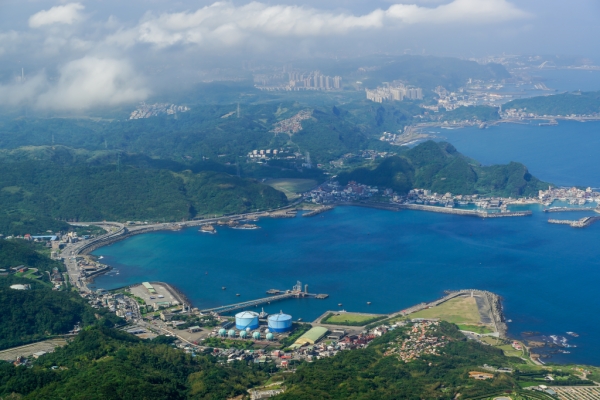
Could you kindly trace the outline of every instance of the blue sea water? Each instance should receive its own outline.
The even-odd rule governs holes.
[[[450,142],[462,153],[486,165],[517,161],[525,164],[533,175],[544,181],[561,186],[591,186],[600,189],[600,122],[591,122],[561,121],[555,126],[546,126],[511,124],[503,124],[483,129],[472,127],[452,130],[444,129],[430,129],[442,140]]]
[[[554,356],[553,361],[600,364],[600,348],[596,336],[600,323],[597,317],[598,287],[600,280],[600,262],[598,255],[600,223],[583,230],[547,223],[547,215],[537,211],[532,217],[485,220],[467,217],[412,211],[395,212],[353,207],[341,207],[317,217],[286,220],[266,219],[258,222],[262,229],[249,231],[221,228],[216,235],[203,234],[194,229],[140,235],[98,250],[94,254],[104,256],[106,262],[119,270],[120,274],[97,278],[97,286],[109,289],[148,280],[166,281],[178,286],[197,307],[212,307],[265,296],[265,291],[271,288],[288,289],[298,280],[309,285],[309,292],[330,294],[328,300],[306,299],[289,299],[264,307],[267,312],[283,311],[309,322],[325,311],[339,309],[338,302],[346,310],[382,313],[397,311],[423,301],[433,300],[449,289],[476,288],[490,290],[503,296],[506,316],[514,321],[509,324],[510,334],[518,338],[522,331],[535,331],[548,335],[574,331],[582,335],[569,341],[576,345],[571,354]],[[559,219],[573,217],[556,215]]]
[[[534,70],[530,71],[530,75],[542,78],[548,88],[555,89],[559,92],[580,90],[585,91],[596,91],[600,90],[600,71],[596,70],[589,70],[545,69],[540,70]]]
[[[234,230],[222,227],[216,235],[202,234],[195,229],[139,235],[98,250],[93,254],[105,256],[104,261],[118,269],[120,273],[99,277],[96,286],[108,289],[141,282],[157,280],[172,283],[185,293],[198,308],[212,307],[263,297],[269,288],[288,289],[299,280],[309,285],[309,292],[330,294],[328,300],[290,299],[264,307],[267,312],[283,311],[309,322],[325,311],[342,308],[351,311],[387,313],[442,296],[444,290],[475,288],[490,290],[503,296],[506,317],[511,320],[509,334],[519,339],[522,332],[534,331],[544,335],[564,335],[568,331],[578,332],[581,337],[569,339],[571,354],[556,354],[549,361],[600,365],[600,354],[598,309],[600,276],[600,222],[582,230],[546,223],[549,216],[533,205],[534,213],[532,217],[486,220],[460,216],[411,211],[395,212],[353,207],[341,207],[313,218],[261,219],[259,230]],[[600,163],[597,156],[600,145],[600,123],[562,123],[555,127],[507,125],[485,129],[440,130],[442,134],[463,153],[487,164],[520,161],[527,165],[533,174],[544,180],[558,184],[600,187]],[[559,219],[582,218],[582,214],[551,215]]]

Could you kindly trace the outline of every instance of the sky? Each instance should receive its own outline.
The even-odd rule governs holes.
[[[138,0],[119,1],[115,0],[0,0],[0,92],[0,105],[18,105],[25,102],[34,108],[52,110],[86,110],[96,107],[121,105],[145,100],[167,83],[169,75],[192,80],[201,78],[206,70],[238,68],[243,60],[265,60],[280,62],[311,58],[345,58],[378,53],[443,55],[467,58],[501,54],[552,54],[581,56],[600,61],[600,50],[595,42],[600,35],[600,2],[596,0],[386,0],[303,0],[226,1]],[[20,81],[21,67],[26,69],[26,80]]]

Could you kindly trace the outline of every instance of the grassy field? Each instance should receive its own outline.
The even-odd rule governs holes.
[[[473,332],[481,334],[494,333],[492,332],[494,331],[487,326],[483,325],[477,326],[479,325],[473,325],[458,324],[457,327],[461,330]]]
[[[411,314],[410,314],[409,318],[436,318],[459,325],[461,324],[468,325],[478,325],[481,321],[475,298],[467,297],[458,297],[445,302],[438,306]]]
[[[377,319],[383,319],[385,316],[378,316],[356,313],[340,313],[336,315],[332,313],[321,321],[321,323],[328,324],[340,324],[342,325],[347,324],[351,324],[357,326],[365,325],[369,323],[373,322]]]
[[[284,178],[280,179],[271,179],[264,182],[266,184],[278,190],[283,192],[290,201],[299,197],[298,193],[306,192],[316,186],[319,183],[315,180],[309,179],[301,179]]]

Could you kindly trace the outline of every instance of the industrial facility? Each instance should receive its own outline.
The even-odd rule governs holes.
[[[244,311],[235,315],[236,329],[242,330],[246,330],[248,328],[251,330],[257,329],[259,326],[259,314],[255,312],[249,311]]]
[[[268,322],[268,327],[270,331],[275,332],[289,332],[292,328],[292,316],[281,312],[278,314],[274,314],[269,316],[267,320]]]

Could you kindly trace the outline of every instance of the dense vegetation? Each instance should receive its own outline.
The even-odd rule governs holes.
[[[35,268],[42,272],[51,272],[53,268],[57,268],[62,271],[64,267],[62,263],[55,261],[36,251],[38,244],[22,240],[0,240],[0,269],[6,269],[23,265],[30,268]]]
[[[22,222],[42,216],[46,219],[77,221],[110,220],[131,220],[176,221],[203,215],[244,212],[259,209],[269,209],[284,205],[287,201],[285,195],[266,185],[220,172],[202,171],[195,173],[188,171],[174,172],[166,169],[144,168],[128,165],[117,168],[113,165],[65,164],[54,162],[29,161],[25,162],[0,162],[3,173],[0,177],[0,218],[4,234],[39,233],[28,229],[40,227]],[[56,226],[43,224],[44,231]],[[57,223],[59,229],[63,225]]]
[[[191,164],[208,158],[221,162],[240,163],[240,158],[253,150],[288,147],[303,154],[309,150],[317,162],[327,162],[346,152],[352,152],[364,149],[371,139],[378,137],[382,130],[398,131],[411,121],[413,116],[422,113],[422,109],[411,103],[388,104],[384,106],[361,99],[341,106],[327,106],[317,107],[313,104],[285,102],[243,106],[244,111],[239,119],[234,116],[221,118],[236,109],[236,104],[199,107],[175,116],[161,116],[136,120],[95,121],[84,119],[50,119],[36,118],[0,120],[0,149],[6,149],[0,157],[12,160],[29,159],[34,146],[66,145],[80,150],[60,153],[60,161],[70,161],[88,158],[88,162],[97,163],[110,158],[112,162],[116,161],[115,151],[140,154]],[[313,110],[313,118],[303,122],[304,130],[290,138],[287,134],[276,135],[271,131],[276,122],[289,118],[304,110]],[[36,151],[35,157],[47,158],[51,151],[48,146],[44,151]],[[96,152],[91,158],[85,152]],[[382,142],[369,144],[382,146]]]
[[[201,355],[194,357],[159,341],[145,342],[131,335],[114,329],[95,327],[81,333],[67,346],[38,360],[32,368],[16,368],[7,363],[0,363],[0,397],[15,393],[24,395],[24,399],[128,399],[226,399],[245,393],[248,388],[265,380],[265,371],[237,363],[226,367],[218,364],[214,358]],[[60,367],[53,370],[53,366]]]
[[[443,121],[455,121],[476,120],[484,122],[500,120],[500,116],[498,112],[498,108],[487,106],[472,106],[466,107],[462,106],[450,111],[442,112],[439,118]]]
[[[541,115],[555,115],[567,116],[573,114],[593,114],[600,113],[600,91],[594,92],[573,92],[547,96],[542,96],[524,99],[514,100],[503,105],[504,110],[513,109],[522,109],[529,113]]]
[[[548,186],[531,175],[523,164],[512,162],[507,165],[482,166],[463,156],[450,144],[427,141],[409,150],[402,155],[386,158],[374,168],[359,168],[349,172],[341,173],[337,178],[342,184],[346,184],[350,181],[386,188],[391,188],[399,193],[403,194],[414,188],[428,189],[438,193],[448,193],[468,195],[475,194],[495,195],[509,197],[534,195],[540,189]]]
[[[32,268],[37,268],[39,278],[35,280],[23,278],[14,275],[0,276],[0,349],[16,346],[60,334],[64,334],[73,329],[75,324],[80,323],[84,326],[98,323],[113,326],[118,318],[104,310],[93,310],[80,296],[73,292],[58,292],[50,289],[48,274],[53,268],[64,269],[61,263],[52,260],[36,251],[33,243],[17,240],[0,240],[0,268],[6,269],[23,265]],[[17,283],[31,284],[32,289],[23,291],[10,289],[10,285]]]
[[[403,80],[409,84],[428,89],[433,89],[438,86],[442,86],[450,90],[454,90],[464,85],[469,79],[482,80],[500,80],[510,78],[510,74],[502,65],[491,63],[483,65],[472,61],[446,57],[404,55],[402,56],[382,56],[377,59],[371,59],[343,60],[348,64],[348,68],[357,68],[353,71],[348,70],[346,74],[354,79],[362,81],[368,88],[378,86],[383,82],[390,82],[396,80]],[[360,67],[367,67],[361,71]]]
[[[377,339],[366,349],[342,352],[335,357],[322,359],[311,364],[303,365],[285,381],[289,389],[278,398],[285,399],[416,399],[453,399],[459,392],[465,398],[506,390],[512,390],[517,386],[513,378],[505,374],[500,374],[490,382],[476,381],[467,377],[469,372],[486,363],[495,366],[508,366],[510,361],[517,363],[521,360],[509,360],[500,350],[471,341],[467,341],[454,325],[442,323],[436,336],[445,336],[451,339],[450,343],[442,350],[443,356],[422,355],[417,361],[406,363],[393,356],[384,357],[383,354],[391,341],[406,336],[405,329],[398,329]]]

